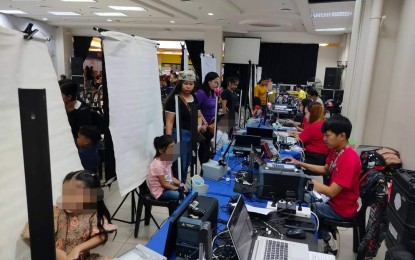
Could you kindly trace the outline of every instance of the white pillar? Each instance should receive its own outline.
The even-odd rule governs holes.
[[[204,49],[205,53],[213,54],[216,59],[216,71],[220,76],[221,74],[221,67],[223,51],[223,33],[222,28],[218,27],[219,28],[214,28],[206,29],[205,32],[204,45]]]
[[[55,31],[56,53],[56,70],[57,76],[64,74],[70,79],[71,74],[70,59],[73,55],[73,45],[72,34],[69,29],[61,27],[57,27]]]

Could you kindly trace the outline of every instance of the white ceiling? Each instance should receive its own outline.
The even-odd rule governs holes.
[[[335,11],[348,12],[354,12],[354,1],[340,2],[331,2],[315,4],[309,4],[307,0],[193,0],[189,2],[181,0],[99,0],[93,3],[70,3],[57,0],[0,0],[0,10],[16,9],[29,13],[25,15],[15,15],[41,21],[44,17],[48,19],[46,23],[55,26],[60,26],[72,29],[91,29],[91,35],[93,35],[92,27],[98,27],[115,30],[132,32],[142,30],[193,31],[198,31],[214,27],[221,27],[225,33],[237,33],[246,34],[254,32],[306,32],[316,34],[325,34],[338,35],[351,31],[353,16],[330,18],[311,18],[311,12],[331,12]],[[146,8],[147,12],[127,11],[118,11],[108,8],[112,5],[123,6],[140,6]],[[121,12],[127,15],[126,17],[101,17],[94,14],[94,12]],[[78,12],[81,16],[55,16],[47,12],[51,11],[67,11]],[[328,28],[337,28],[342,26],[348,30],[341,32],[315,32],[315,29]],[[208,13],[215,14],[209,17]]]

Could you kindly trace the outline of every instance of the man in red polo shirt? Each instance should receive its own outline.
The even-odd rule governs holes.
[[[358,155],[348,142],[352,129],[352,125],[348,118],[340,115],[335,115],[326,120],[323,124],[321,130],[324,135],[324,140],[330,150],[324,166],[314,165],[301,162],[291,158],[288,162],[302,167],[313,172],[328,176],[330,179],[328,186],[314,180],[314,190],[331,198],[327,203],[317,202],[314,206],[313,210],[319,218],[343,221],[351,220],[356,214],[359,206],[357,201],[359,197],[359,178],[361,171],[361,163]],[[337,253],[336,243],[331,237],[327,230],[320,227],[319,232],[319,238],[321,238],[330,246],[328,251],[335,254]]]

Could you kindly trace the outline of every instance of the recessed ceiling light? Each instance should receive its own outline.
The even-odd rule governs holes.
[[[209,16],[213,16],[215,14],[211,13],[208,13]]]
[[[169,22],[173,24],[176,22],[172,20],[172,21]]]
[[[320,43],[319,46],[324,47],[328,46],[330,44],[326,43]]]
[[[68,2],[98,2],[95,0],[61,0],[59,1]]]
[[[344,31],[347,29],[345,28],[326,28],[322,29],[315,29],[316,32],[329,32],[340,31]]]
[[[108,22],[112,22],[112,20],[111,19],[107,19]]]
[[[0,13],[9,14],[29,14],[20,10],[0,10]]]
[[[313,13],[312,12],[311,17],[316,18],[323,18],[340,17],[347,17],[352,16],[353,12],[349,11],[344,11],[346,12],[329,12]]]
[[[47,21],[49,19],[47,18],[42,18],[43,21]]]
[[[110,8],[115,10],[128,11],[148,11],[144,8],[139,6],[107,6]]]
[[[112,17],[118,16],[116,17],[123,16],[128,16],[123,13],[119,12],[94,12],[95,15],[102,16],[114,16]]]
[[[54,15],[67,16],[76,16],[81,15],[81,14],[74,12],[67,12],[54,11],[50,12],[47,12]]]

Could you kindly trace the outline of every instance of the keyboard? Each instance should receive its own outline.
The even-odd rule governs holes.
[[[267,240],[266,242],[264,260],[288,260],[288,243],[280,241],[271,240]]]
[[[295,171],[296,169],[297,168],[293,165],[289,164],[280,164],[269,162],[270,163],[266,163],[266,167],[273,168],[278,170],[291,171]]]

